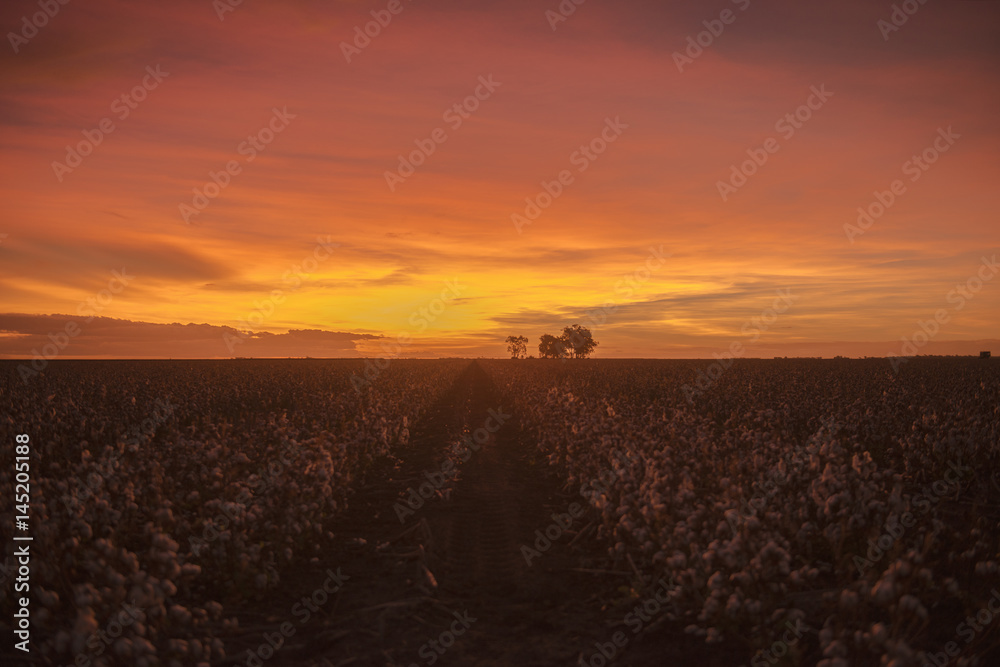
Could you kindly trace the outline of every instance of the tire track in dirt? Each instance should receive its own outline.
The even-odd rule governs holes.
[[[238,611],[240,631],[225,638],[229,657],[212,667],[246,665],[249,650],[262,645],[263,632],[271,632],[283,622],[296,620],[290,610],[324,580],[327,568],[340,569],[350,578],[336,596],[302,625],[265,664],[269,667],[289,665],[393,665],[395,654],[407,651],[414,660],[420,643],[427,631],[412,619],[428,615],[430,592],[420,586],[420,572],[411,553],[431,547],[432,540],[421,525],[425,508],[437,501],[433,500],[402,523],[393,507],[412,488],[417,488],[442,457],[450,433],[462,432],[468,410],[471,367],[471,363],[411,427],[409,443],[397,446],[394,455],[377,462],[368,474],[366,483],[357,487],[348,502],[348,509],[325,527],[335,536],[324,544],[321,562],[282,573],[282,585],[263,602]]]
[[[583,523],[579,522],[529,567],[522,554],[521,546],[534,544],[536,530],[545,530],[554,512],[564,513],[570,503],[582,500],[559,491],[560,484],[544,463],[533,461],[531,449],[522,436],[517,415],[505,411],[494,383],[482,368],[474,362],[468,378],[463,431],[468,438],[487,425],[490,415],[506,415],[504,422],[461,467],[448,499],[424,508],[429,533],[433,536],[432,561],[440,565],[435,572],[441,598],[457,611],[468,609],[478,620],[441,659],[443,664],[510,665],[573,665],[590,638],[602,637],[606,620],[600,597],[617,583],[574,572],[577,557],[566,547]]]
[[[415,489],[440,470],[450,448],[464,435],[474,438],[490,416],[505,412],[495,385],[478,363],[473,362],[411,429],[411,442],[397,449],[400,460],[385,460],[350,500],[350,509],[329,528],[336,534],[319,565],[298,571],[285,582],[286,598],[272,600],[269,609],[283,610],[322,581],[325,569],[341,567],[350,578],[341,591],[266,664],[271,665],[377,665],[381,667],[424,665],[579,665],[594,653],[595,642],[608,642],[615,621],[620,630],[622,612],[613,610],[629,578],[581,572],[607,562],[601,546],[569,543],[591,517],[585,514],[529,566],[521,554],[522,545],[534,545],[535,533],[552,523],[552,513],[564,513],[580,496],[560,491],[561,484],[523,435],[516,414],[510,415],[432,496],[400,520],[397,511]],[[630,658],[623,654],[617,665],[670,664],[692,648],[676,628]],[[456,615],[465,612],[476,620],[439,654],[428,647],[453,627]],[[262,627],[273,627],[287,618],[287,611],[263,618]],[[244,645],[260,638],[257,630],[241,638]],[[704,665],[727,663],[699,660]]]
[[[480,447],[461,468],[451,500],[430,518],[431,531],[446,534],[444,558],[447,564],[447,579],[442,583],[468,587],[488,587],[495,594],[513,590],[523,579],[517,539],[519,533],[526,472],[509,450],[513,424],[505,423],[478,444],[475,433],[488,433],[485,424],[497,422],[490,415],[491,410],[503,418],[503,410],[486,374],[475,365],[470,410],[471,423],[465,427],[465,435]],[[480,415],[480,424],[476,425],[476,415]]]

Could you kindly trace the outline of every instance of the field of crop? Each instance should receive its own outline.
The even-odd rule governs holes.
[[[374,374],[362,360],[60,361],[24,382],[14,361],[0,364],[0,530],[6,557],[0,570],[0,631],[14,637],[15,583],[26,578],[30,593],[30,655],[0,646],[3,665],[429,665],[433,664],[604,665],[989,665],[1000,659],[1000,363],[967,358],[915,358],[894,371],[887,360],[736,360],[729,368],[706,361],[602,360],[394,360]],[[15,446],[19,433],[30,437],[30,576],[21,578],[17,557]]]

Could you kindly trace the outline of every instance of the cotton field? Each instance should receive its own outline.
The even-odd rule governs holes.
[[[599,517],[593,536],[617,560],[632,559],[640,569],[675,578],[671,615],[708,643],[734,640],[745,646],[753,665],[800,664],[812,641],[818,642],[821,667],[873,664],[900,666],[924,664],[920,650],[952,660],[949,643],[959,649],[954,665],[970,665],[997,642],[1000,623],[989,625],[991,590],[1000,585],[1000,365],[975,359],[914,359],[895,374],[886,360],[742,360],[720,375],[714,385],[689,403],[684,386],[692,387],[709,362],[603,360],[568,363],[488,362],[487,367],[516,411],[526,416],[538,448],[573,488],[588,484]]]
[[[363,362],[307,364],[248,360],[239,362],[63,362],[24,385],[13,364],[3,366],[2,427],[4,441],[13,443],[15,433],[31,433],[34,457],[31,489],[33,622],[35,647],[53,664],[209,665],[226,656],[220,635],[236,623],[224,606],[265,599],[279,585],[281,568],[316,557],[326,521],[344,507],[352,487],[374,460],[407,443],[409,425],[459,372],[462,362],[394,362],[360,393],[352,388],[351,377],[363,374]],[[0,485],[5,491],[0,512],[6,544],[14,521],[12,448],[4,448]],[[11,576],[15,559],[8,557],[0,600],[5,622],[13,615]]]
[[[592,360],[391,360],[363,382],[366,361],[289,360],[58,362],[25,383],[13,364],[2,364],[2,438],[10,444],[18,433],[31,436],[31,664],[178,666],[254,665],[253,653],[231,648],[247,615],[268,608],[291,572],[329,559],[322,545],[334,545],[372,568],[349,573],[356,598],[339,612],[363,624],[373,609],[383,615],[358,631],[339,629],[338,642],[367,636],[379,658],[359,661],[344,644],[323,644],[313,664],[422,664],[406,640],[389,647],[384,611],[425,604],[479,617],[462,640],[472,646],[501,642],[480,598],[458,585],[461,564],[442,538],[443,513],[454,507],[468,526],[483,524],[483,544],[510,554],[490,555],[461,580],[483,578],[482,563],[508,564],[520,560],[518,546],[551,521],[543,504],[524,504],[514,473],[488,497],[522,509],[478,518],[470,514],[468,484],[486,484],[504,459],[522,455],[568,498],[583,498],[584,512],[550,553],[521,567],[565,593],[575,610],[590,603],[591,627],[579,619],[536,664],[594,664],[586,637],[609,637],[618,608],[664,592],[664,617],[642,631],[720,658],[709,664],[854,666],[987,665],[1000,643],[1000,366],[988,359],[916,358],[894,370],[887,360],[743,359],[709,370],[710,361]],[[0,626],[14,616],[14,460],[12,444],[0,456],[0,523],[7,551],[0,577]],[[406,473],[408,459],[444,486],[401,520],[393,508],[424,480],[424,472]],[[584,558],[592,591],[582,592],[554,566]],[[354,521],[351,534],[336,528],[361,497],[381,524]],[[442,633],[427,610],[405,614],[419,638]],[[365,599],[363,590],[382,574],[396,600]],[[480,664],[456,648],[444,664]],[[455,456],[479,429],[484,437],[466,457]],[[451,537],[467,554],[488,552],[483,548]],[[617,664],[657,664],[621,653]],[[399,564],[417,561],[419,578]],[[299,664],[279,652],[273,664]]]

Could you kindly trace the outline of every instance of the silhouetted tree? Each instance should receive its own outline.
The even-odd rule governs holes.
[[[585,358],[589,356],[599,343],[594,339],[590,330],[578,324],[564,328],[561,338],[572,353],[575,358]]]
[[[505,341],[508,345],[508,350],[510,353],[512,359],[522,359],[526,357],[528,338],[524,336],[514,336],[512,335],[507,337]]]
[[[549,334],[543,334],[540,338],[540,342],[538,347],[541,358],[562,358],[569,355],[569,347],[566,341],[561,338],[556,337]]]

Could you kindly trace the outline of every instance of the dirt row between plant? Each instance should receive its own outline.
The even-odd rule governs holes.
[[[501,404],[494,382],[474,361],[412,430],[410,444],[399,447],[397,461],[386,461],[357,492],[344,515],[329,528],[335,535],[319,564],[311,564],[284,575],[281,587],[262,608],[240,612],[240,630],[227,639],[228,665],[376,665],[383,667],[422,665],[604,665],[607,653],[619,665],[720,664],[734,664],[731,659],[709,659],[704,646],[658,618],[652,618],[638,635],[623,620],[638,602],[623,606],[629,587],[637,583],[634,571],[612,570],[602,548],[592,544],[591,514],[581,496],[566,493],[522,433],[517,415]],[[455,474],[448,466],[446,451],[463,436],[470,448]],[[574,503],[582,509],[578,517],[568,515]],[[556,539],[537,542],[546,531]],[[532,548],[529,566],[522,548]],[[650,584],[643,593],[650,596],[658,587]]]

